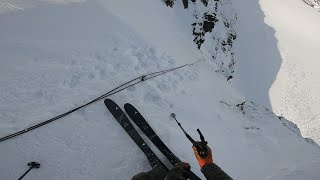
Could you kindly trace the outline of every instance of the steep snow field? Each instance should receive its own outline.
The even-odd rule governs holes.
[[[143,74],[202,60],[198,63],[142,83],[110,97],[122,107],[127,101],[136,106],[163,140],[179,158],[190,163],[194,172],[203,178],[193,154],[190,143],[184,136],[175,122],[168,116],[174,111],[186,130],[197,139],[196,128],[200,128],[213,150],[215,162],[219,165],[235,179],[295,180],[302,179],[317,180],[320,175],[320,147],[301,137],[299,130],[291,123],[285,119],[278,117],[266,108],[249,102],[243,103],[246,99],[246,95],[236,89],[225,77],[208,65],[192,40],[192,9],[183,10],[182,2],[178,1],[173,8],[168,8],[159,0],[87,1],[32,1],[22,1],[2,1],[0,37],[0,137],[4,136],[58,115],[87,102],[123,83]],[[4,163],[0,167],[0,179],[16,179],[26,170],[28,161],[37,161],[41,163],[41,168],[30,172],[24,179],[78,179],[129,179],[138,172],[150,170],[147,159],[106,109],[101,100],[64,118],[18,137],[0,143],[0,158]],[[168,164],[167,160],[151,145],[163,161]],[[259,30],[265,23],[251,24]],[[14,3],[16,10],[8,9]]]
[[[320,16],[319,12],[312,10],[302,2],[298,0],[285,0],[281,1],[273,0],[261,0],[261,5],[266,15],[265,22],[275,28],[278,41],[278,45],[281,55],[283,61],[276,79],[270,90],[270,97],[273,110],[278,114],[281,114],[298,125],[301,130],[303,136],[313,138],[319,145],[320,141],[320,83],[319,58],[320,60],[319,47],[320,37],[317,35],[320,31]],[[291,20],[287,20],[289,16]]]
[[[239,90],[244,94],[247,99],[268,107],[273,109],[276,114],[283,116],[297,124],[301,130],[304,137],[312,138],[318,143],[320,143],[320,118],[319,114],[320,104],[319,94],[320,84],[318,66],[320,56],[318,52],[320,37],[317,35],[320,30],[320,14],[316,11],[311,9],[303,2],[299,0],[289,1],[263,0],[251,2],[253,1],[238,1],[232,2],[238,11],[238,27],[237,32],[238,36],[235,49],[236,51],[237,64],[235,78],[234,82]],[[289,16],[291,20],[287,20]]]
[[[244,94],[247,99],[268,107],[271,108],[271,104],[269,95],[269,91],[275,80],[280,68],[282,61],[277,45],[277,40],[275,37],[275,30],[264,22],[265,15],[261,8],[258,0],[253,1],[249,0],[245,0],[243,1],[234,1],[233,4],[238,13],[237,31],[238,37],[235,46],[235,52],[237,60],[237,68],[234,80],[233,81],[237,88]]]

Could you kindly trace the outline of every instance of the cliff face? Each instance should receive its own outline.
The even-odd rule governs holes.
[[[235,29],[236,24],[237,20],[237,15],[235,11],[232,7],[231,0],[186,0],[182,0],[184,10],[187,9],[186,13],[191,13],[193,17],[193,23],[191,24],[193,41],[201,52],[204,57],[209,64],[218,72],[219,72],[229,80],[233,78],[233,75],[235,71],[235,65],[236,61],[234,55],[233,44],[236,39],[237,35]],[[175,0],[164,0],[165,4],[169,7],[173,7],[179,3]]]

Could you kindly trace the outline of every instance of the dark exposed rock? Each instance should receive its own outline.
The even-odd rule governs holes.
[[[206,8],[208,5],[208,1],[210,0],[201,0],[201,1],[204,5]]]
[[[188,7],[188,0],[182,0],[183,2],[184,8],[187,9]]]
[[[240,104],[235,105],[238,107],[239,107],[243,114],[245,114],[244,110],[244,106],[246,102],[247,101],[245,101]]]
[[[233,77],[234,76],[229,76],[227,79],[227,81],[231,80]]]
[[[212,32],[212,30],[214,27],[216,22],[218,22],[218,18],[217,20],[216,15],[215,13],[211,14],[208,14],[208,12],[204,14],[204,18],[203,27],[204,32]]]
[[[245,128],[244,126],[244,129],[249,130],[260,130],[260,128],[255,126],[249,126],[251,127],[246,126]]]
[[[227,35],[229,36],[228,37],[227,42],[229,46],[232,46],[233,45],[233,41],[236,39],[236,35],[231,33]]]
[[[175,0],[164,0],[165,4],[170,7],[173,7]]]
[[[207,12],[205,12],[202,16],[202,20],[199,22],[190,24],[193,26],[193,34],[195,37],[193,41],[197,44],[198,48],[199,49],[200,49],[205,40],[204,37],[205,33],[209,32],[213,32],[212,31],[215,26],[215,23],[219,21],[218,20],[215,13]],[[197,20],[198,18],[198,16],[194,16],[196,17]]]
[[[224,77],[225,75],[227,81],[231,80],[234,76],[235,62],[235,57],[233,51],[233,45],[236,38],[235,25],[237,20],[237,16],[235,12],[232,7],[231,0],[197,0],[182,0],[183,5],[184,9],[188,9],[192,8],[194,20],[192,24],[191,23],[192,29],[193,40],[199,50],[202,46],[206,46],[207,56],[212,63],[212,68],[217,68],[216,72],[220,72]],[[175,0],[163,0],[168,7],[174,6]]]

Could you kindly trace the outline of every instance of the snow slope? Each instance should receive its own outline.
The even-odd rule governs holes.
[[[231,84],[204,59],[192,40],[192,8],[184,10],[181,2],[177,1],[173,8],[168,8],[160,0],[112,1],[93,1],[72,3],[39,1],[28,1],[28,8],[16,11],[7,11],[0,15],[0,54],[1,58],[0,75],[0,137],[4,136],[60,114],[89,101],[126,81],[146,73],[157,71],[200,60],[203,60],[196,64],[143,83],[110,97],[122,107],[128,101],[136,106],[163,140],[177,156],[191,164],[193,171],[202,177],[192,151],[190,142],[186,139],[174,121],[168,116],[174,111],[192,137],[197,137],[196,128],[200,128],[213,149],[215,162],[219,165],[235,179],[266,179],[270,180],[283,179],[306,179],[315,180],[319,177],[320,157],[319,146],[301,137],[298,130],[292,123],[275,115],[267,108],[245,101],[246,97]],[[37,161],[41,163],[41,168],[30,172],[24,179],[129,179],[138,172],[150,170],[147,160],[144,156],[103,105],[100,101],[55,122],[10,140],[0,143],[0,158],[5,164],[0,165],[0,179],[16,179],[26,170],[28,161]],[[166,164],[169,162],[152,146]],[[258,26],[262,24],[252,24]]]
[[[243,93],[247,99],[270,108],[271,108],[271,104],[269,95],[269,91],[275,80],[282,63],[282,59],[277,45],[278,41],[275,37],[275,30],[264,22],[265,15],[261,8],[258,0],[253,1],[249,0],[245,0],[243,1],[234,1],[233,4],[238,13],[237,31],[238,37],[235,46],[235,51],[237,62],[237,67],[234,80],[233,82],[239,91]]]
[[[259,1],[237,1],[233,2],[234,6],[237,10],[238,14],[237,32],[238,36],[235,47],[237,63],[235,77],[233,82],[240,91],[244,94],[247,99],[268,107],[272,109],[277,114],[285,117],[298,125],[301,130],[304,137],[312,138],[318,143],[320,143],[319,102],[320,75],[317,68],[319,59],[318,46],[320,39],[317,34],[320,30],[320,17],[319,13],[311,9],[301,1],[297,0],[291,1],[261,0]],[[292,17],[293,21],[288,21],[288,17]]]
[[[270,90],[270,97],[273,110],[278,114],[281,114],[298,125],[301,130],[304,137],[312,138],[318,143],[320,143],[320,121],[319,117],[320,101],[319,97],[320,81],[319,79],[320,75],[318,68],[320,55],[318,51],[319,47],[320,37],[317,35],[320,30],[320,14],[306,6],[304,3],[298,0],[290,1],[278,1],[274,0],[268,1],[262,0],[261,3],[262,8],[266,14],[265,22],[276,29],[276,37],[278,40],[278,46],[281,53],[282,62],[281,67],[275,81]],[[293,20],[289,22],[287,17],[291,17]],[[286,16],[282,16],[285,12]]]

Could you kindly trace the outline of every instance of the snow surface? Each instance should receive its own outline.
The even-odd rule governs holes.
[[[253,101],[270,108],[277,114],[285,117],[298,125],[301,130],[303,136],[314,139],[318,143],[320,143],[320,122],[319,115],[320,103],[319,94],[320,84],[318,66],[320,56],[318,52],[320,37],[317,35],[320,31],[320,13],[311,9],[303,2],[299,0],[284,0],[280,1],[274,0],[258,0],[256,1],[237,1],[233,2],[234,6],[237,10],[238,14],[237,32],[238,36],[235,47],[237,63],[236,71],[234,82],[236,86],[245,96],[249,100]],[[288,20],[289,16],[293,20]]]
[[[161,138],[179,158],[190,163],[194,172],[203,178],[193,154],[190,143],[184,136],[174,121],[168,116],[174,111],[184,127],[193,137],[197,137],[196,128],[200,128],[213,150],[214,160],[218,164],[235,179],[255,180],[260,179],[272,180],[301,179],[317,180],[319,176],[320,160],[319,146],[301,137],[299,130],[289,121],[272,113],[269,109],[250,102],[243,103],[246,99],[246,94],[234,87],[224,77],[205,61],[192,40],[192,8],[184,10],[181,2],[177,1],[173,8],[168,8],[159,0],[88,1],[68,3],[73,1],[35,1],[30,0],[19,6],[20,1],[11,1],[21,10],[4,11],[0,16],[0,54],[1,58],[0,75],[0,137],[4,136],[58,115],[87,102],[123,83],[143,74],[170,68],[202,59],[201,62],[142,83],[110,97],[122,107],[128,101],[138,108]],[[0,143],[0,158],[4,163],[0,167],[0,179],[17,179],[27,168],[26,164],[30,161],[37,161],[41,163],[41,168],[30,172],[24,179],[98,179],[129,179],[138,172],[150,170],[147,159],[106,109],[102,100],[55,122],[7,141]],[[253,19],[251,26],[259,30],[266,26],[261,17],[247,16]],[[167,165],[167,160],[151,145],[151,146]],[[270,43],[264,47],[274,48],[274,44]],[[256,3],[251,8],[257,8]]]
[[[282,64],[275,81],[270,90],[270,96],[272,107],[275,113],[280,114],[298,125],[304,137],[308,137],[314,139],[319,145],[320,141],[320,96],[319,92],[320,86],[320,73],[318,68],[320,56],[318,49],[319,49],[320,36],[316,35],[320,32],[320,14],[307,6],[302,2],[298,0],[285,0],[281,1],[271,0],[262,0],[261,3],[262,8],[266,14],[266,22],[276,29],[276,37],[278,40],[278,45],[282,60]],[[289,22],[287,17],[291,17],[293,20]]]

